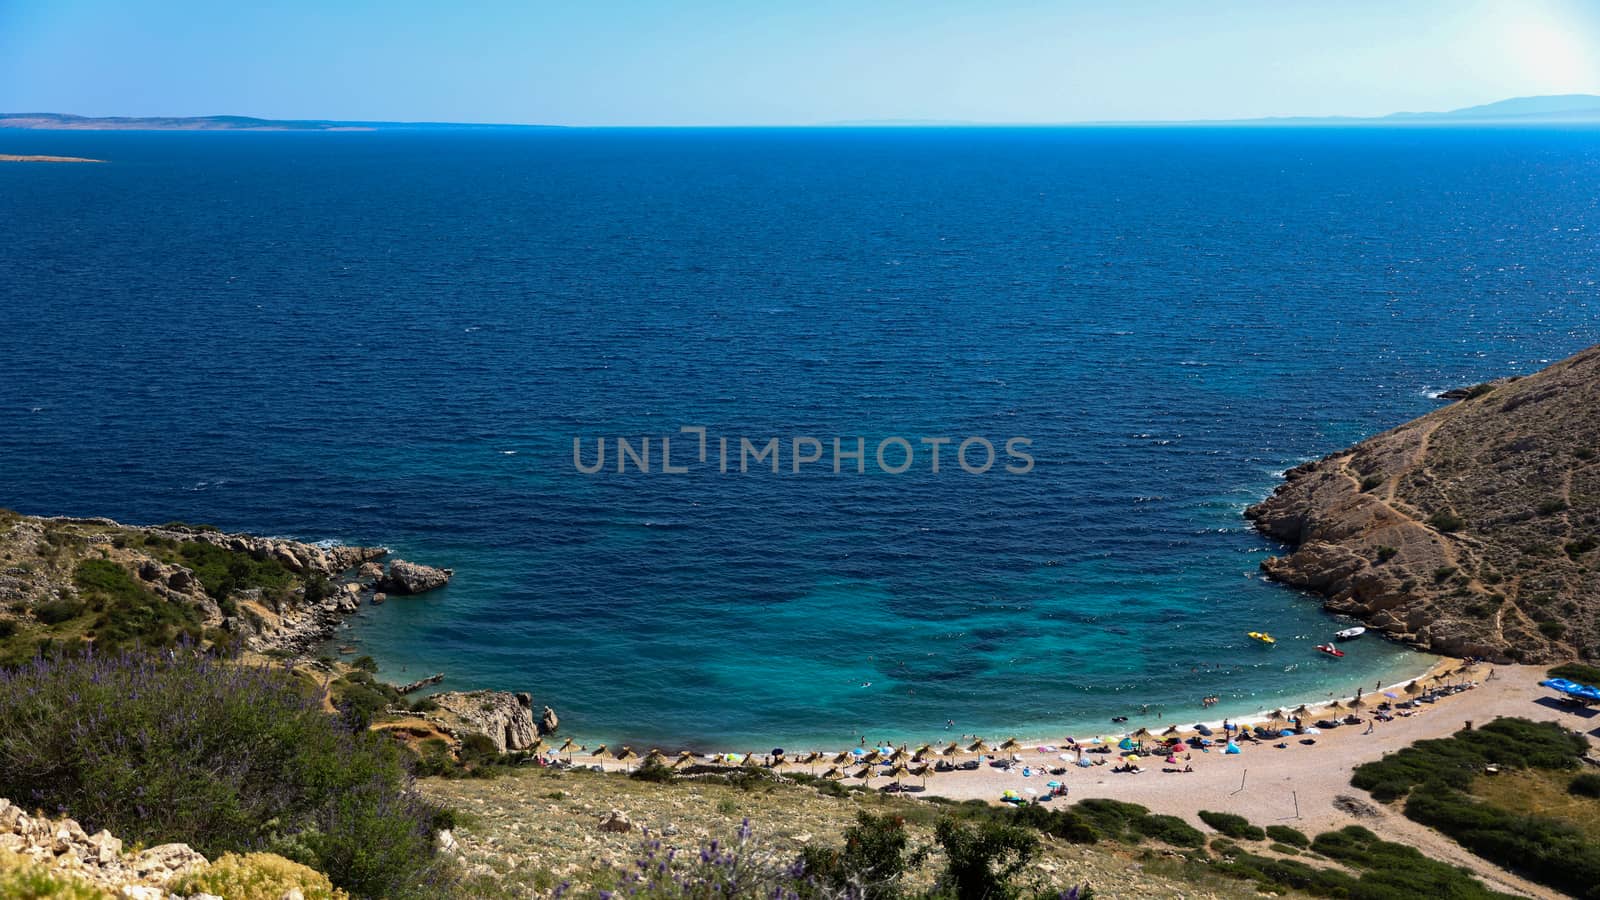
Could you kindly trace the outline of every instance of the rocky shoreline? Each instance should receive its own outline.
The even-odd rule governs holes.
[[[112,563],[123,573],[118,590],[141,597],[151,608],[130,615],[160,617],[179,610],[211,641],[236,642],[241,649],[337,676],[348,667],[312,656],[353,613],[395,597],[421,595],[447,586],[454,571],[389,557],[388,548],[315,543],[237,533],[180,523],[150,526],[127,525],[108,518],[34,517],[0,510],[0,636],[23,642],[26,653],[35,640],[96,640],[97,633],[114,627],[102,586],[83,580],[84,563]],[[437,692],[445,672],[394,689],[398,697],[431,689],[431,710],[417,715],[398,707],[395,712],[419,718],[458,745],[471,734],[483,734],[500,753],[530,750],[560,725],[558,715],[548,707],[536,708],[530,694],[505,691]]]
[[[1291,553],[1266,559],[1261,568],[1273,580],[1319,594],[1328,610],[1353,616],[1389,637],[1435,653],[1512,662],[1539,662],[1600,656],[1600,413],[1600,348],[1594,346],[1537,373],[1446,393],[1457,402],[1324,458],[1292,469],[1272,495],[1244,513],[1260,532],[1291,547]]]

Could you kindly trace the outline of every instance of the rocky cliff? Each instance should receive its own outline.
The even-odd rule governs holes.
[[[1600,349],[1597,345],[1530,376],[1504,379],[1461,391],[1458,402],[1320,460],[1294,468],[1270,498],[1245,512],[1262,532],[1294,548],[1291,554],[1266,560],[1262,569],[1275,580],[1322,594],[1327,609],[1355,616],[1393,637],[1435,652],[1532,662],[1600,656]]]
[[[89,641],[106,648],[129,644],[164,645],[185,637],[202,642],[233,641],[258,651],[302,651],[329,636],[340,620],[366,602],[381,602],[386,587],[414,594],[444,586],[452,573],[395,559],[387,573],[377,561],[389,552],[381,547],[331,546],[240,534],[175,523],[159,526],[129,526],[107,519],[42,518],[0,510],[0,662],[30,657],[39,646]]]

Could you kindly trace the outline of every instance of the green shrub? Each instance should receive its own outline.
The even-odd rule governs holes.
[[[184,650],[176,653],[64,656],[40,659],[0,675],[0,796],[26,798],[42,807],[67,810],[91,832],[105,827],[130,843],[185,842],[206,855],[267,849],[327,873],[336,885],[359,896],[439,896],[446,867],[434,857],[429,808],[412,792],[400,748],[382,735],[352,731],[324,712],[299,679],[284,670],[231,665]]]
[[[887,900],[900,896],[903,875],[926,859],[928,848],[910,850],[904,819],[891,814],[876,815],[858,811],[856,823],[845,830],[843,847],[838,849],[814,845],[804,848],[801,859],[805,875],[825,888],[824,895],[858,897],[864,900]]]
[[[1398,549],[1391,546],[1384,545],[1377,548],[1377,559],[1379,563],[1387,562],[1398,554]]]
[[[1537,510],[1541,515],[1551,515],[1565,511],[1569,507],[1565,501],[1558,499],[1551,499],[1542,502],[1538,505]]]
[[[1566,633],[1567,627],[1564,623],[1553,620],[1541,621],[1538,625],[1538,629],[1544,636],[1553,640],[1560,640]]]
[[[936,824],[935,839],[946,854],[946,867],[941,879],[942,886],[960,898],[982,898],[986,900],[1009,900],[1018,896],[1019,890],[1011,881],[1014,876],[1028,866],[1039,851],[1039,840],[1031,830],[992,821],[969,825],[947,817]]]
[[[1419,897],[1436,897],[1454,900],[1502,900],[1505,896],[1489,890],[1463,870],[1426,857],[1412,847],[1380,840],[1368,829],[1353,825],[1336,832],[1320,834],[1311,842],[1313,851],[1361,871],[1360,879],[1341,893],[1312,892],[1328,896],[1347,896],[1364,900],[1412,900]]]
[[[231,551],[206,542],[191,541],[178,544],[176,559],[195,572],[209,596],[219,601],[240,590],[259,589],[266,593],[284,599],[297,583],[296,577],[276,559],[256,559],[247,553]]]
[[[1470,731],[1462,731],[1449,738],[1421,741],[1381,759],[1360,765],[1354,771],[1351,783],[1383,801],[1397,799],[1417,785],[1434,779],[1458,789],[1466,789],[1487,763],[1516,768],[1573,769],[1586,751],[1587,743],[1582,737],[1571,734],[1557,724],[1516,718],[1501,718]]]
[[[1377,488],[1384,484],[1386,480],[1382,475],[1374,474],[1363,477],[1361,483],[1361,491],[1368,492]]]
[[[1590,773],[1585,773],[1574,777],[1568,785],[1568,792],[1574,795],[1600,799],[1600,774]]]
[[[1310,846],[1311,841],[1305,834],[1294,828],[1283,825],[1270,825],[1265,828],[1265,834],[1273,840],[1298,848],[1304,849]]]
[[[1012,809],[1007,818],[1011,824],[1032,829],[1072,843],[1091,844],[1101,839],[1102,835],[1091,823],[1089,819],[1075,808],[1053,809],[1037,804],[1026,804]],[[984,807],[985,813],[991,808]]]
[[[1466,524],[1465,520],[1453,512],[1446,510],[1442,510],[1429,517],[1427,524],[1442,533],[1451,533],[1461,530]]]
[[[1580,556],[1594,550],[1600,546],[1600,540],[1593,535],[1588,535],[1577,540],[1567,543],[1564,548],[1569,557],[1575,560]]]
[[[1600,893],[1600,846],[1589,840],[1583,832],[1571,825],[1548,817],[1515,813],[1483,802],[1439,782],[1428,782],[1409,793],[1404,810],[1407,817],[1440,831],[1479,856],[1540,883],[1577,897],[1595,897]]]
[[[1134,822],[1134,827],[1141,835],[1178,847],[1195,849],[1205,846],[1205,837],[1203,833],[1176,816],[1155,814],[1147,816]]]
[[[1266,832],[1261,828],[1250,823],[1245,817],[1230,813],[1202,810],[1197,814],[1203,822],[1218,832],[1234,839],[1258,841],[1265,840]]]
[[[108,652],[136,645],[151,647],[170,646],[184,639],[197,642],[202,634],[198,612],[184,603],[170,602],[152,592],[119,565],[107,560],[91,559],[81,561],[74,570],[73,580],[81,599],[97,614],[91,625],[97,651]]]
[[[1600,666],[1574,662],[1556,666],[1548,670],[1547,675],[1551,678],[1562,678],[1590,685],[1600,686]]]
[[[53,872],[25,857],[0,849],[0,896],[9,900],[113,900],[113,895],[76,878]]]
[[[61,599],[40,604],[34,608],[34,616],[42,623],[48,626],[58,625],[76,618],[84,613],[88,609],[84,603],[73,600]]]

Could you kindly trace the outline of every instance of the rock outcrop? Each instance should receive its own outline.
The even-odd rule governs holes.
[[[459,737],[474,733],[485,735],[494,743],[499,752],[523,750],[532,746],[541,735],[540,722],[535,720],[531,695],[524,693],[513,693],[502,691],[441,692],[430,697],[439,707],[425,717],[446,731]],[[547,718],[553,722],[555,714],[546,707]]]
[[[452,569],[441,569],[397,559],[391,562],[387,575],[377,584],[378,590],[399,595],[414,595],[444,587],[454,574]]]
[[[162,898],[167,896],[164,886],[178,876],[208,864],[205,858],[184,844],[165,844],[134,853],[125,853],[122,841],[103,830],[90,835],[72,818],[50,819],[31,816],[5,799],[0,799],[0,851],[10,852],[61,875],[87,882],[126,898]]]
[[[396,560],[387,576],[378,561],[389,552],[384,548],[317,544],[225,532],[187,525],[131,526],[100,518],[31,517],[0,509],[0,581],[0,634],[30,641],[49,636],[53,626],[35,614],[48,603],[47,617],[58,619],[75,611],[88,616],[75,575],[77,566],[87,560],[107,560],[127,571],[153,600],[184,607],[182,616],[200,629],[223,633],[255,650],[304,652],[330,636],[342,620],[368,602],[381,602],[380,584],[392,579],[412,594],[446,583],[451,572]],[[254,583],[239,581],[225,571],[234,568],[236,559],[268,574]],[[91,631],[68,621],[61,630],[74,636]]]
[[[1321,594],[1328,609],[1356,617],[1389,636],[1437,653],[1529,662],[1600,656],[1600,347],[1590,348],[1530,376],[1502,380],[1460,391],[1461,401],[1325,458],[1293,469],[1271,497],[1245,512],[1260,531],[1294,548],[1290,555],[1266,559],[1262,568],[1272,579]]]

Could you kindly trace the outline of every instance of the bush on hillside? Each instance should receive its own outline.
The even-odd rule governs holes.
[[[308,867],[273,854],[257,853],[242,855],[229,853],[200,869],[182,876],[168,887],[174,894],[185,895],[205,893],[233,900],[281,900],[292,891],[298,891],[304,900],[345,900],[348,895],[332,886],[327,876]]]
[[[1547,675],[1551,678],[1560,678],[1591,685],[1600,686],[1600,666],[1589,664],[1573,662],[1556,666],[1548,670]]]
[[[1303,849],[1310,846],[1310,840],[1305,834],[1294,828],[1283,825],[1270,825],[1265,828],[1266,835],[1275,841],[1297,848]]]
[[[1442,832],[1479,856],[1545,885],[1553,886],[1575,897],[1600,898],[1600,847],[1574,826],[1546,816],[1519,814],[1488,804],[1438,782],[1429,782],[1411,792],[1406,801],[1405,816]]]
[[[1421,741],[1382,759],[1360,765],[1354,771],[1351,784],[1370,792],[1381,801],[1397,799],[1418,785],[1434,779],[1463,791],[1489,763],[1511,768],[1573,769],[1587,750],[1586,739],[1567,731],[1558,724],[1503,717],[1474,730],[1463,730],[1448,738]]]
[[[1568,791],[1573,795],[1600,799],[1600,774],[1586,773],[1574,777],[1568,786]]]
[[[270,849],[329,874],[334,884],[360,896],[437,895],[444,869],[434,857],[429,808],[412,792],[400,749],[377,734],[354,732],[322,711],[297,678],[285,671],[227,664],[183,648],[158,654],[63,655],[0,672],[0,795],[73,815],[91,832],[105,827],[131,843],[185,842],[207,855]]]
[[[1250,823],[1245,817],[1230,813],[1202,810],[1197,814],[1203,822],[1220,833],[1234,839],[1260,841],[1266,838],[1266,832],[1261,828]]]

